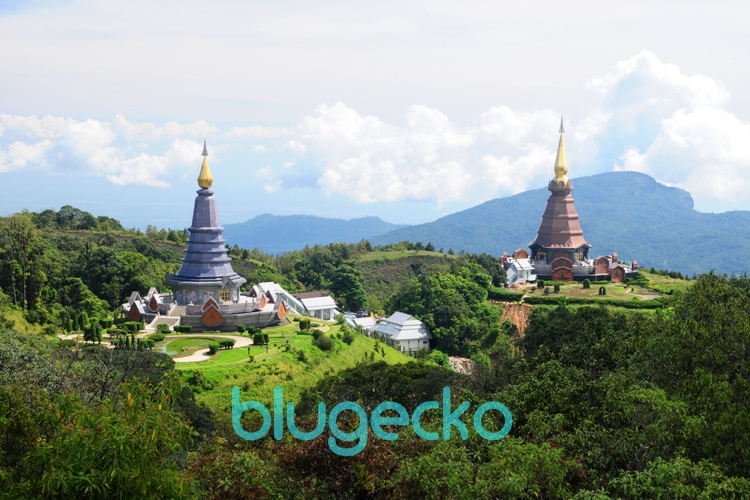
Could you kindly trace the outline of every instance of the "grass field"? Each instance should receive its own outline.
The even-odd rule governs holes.
[[[579,298],[616,300],[626,301],[654,299],[666,294],[671,294],[677,291],[686,291],[691,285],[693,281],[666,277],[646,272],[641,270],[641,274],[646,280],[647,285],[616,283],[596,284],[592,283],[589,289],[584,289],[581,282],[572,282],[560,284],[560,292],[554,293],[552,284],[547,284],[548,296],[563,296]],[[518,290],[530,296],[544,296],[544,291],[532,285]],[[599,289],[602,285],[607,293],[603,296],[599,295]]]
[[[240,386],[243,400],[252,399],[269,404],[272,400],[275,386],[283,387],[286,401],[298,401],[303,390],[313,386],[321,380],[366,359],[371,360],[384,360],[389,363],[404,363],[411,359],[399,352],[372,339],[356,334],[352,344],[348,345],[335,337],[340,328],[337,324],[330,327],[329,333],[334,337],[334,349],[325,353],[312,344],[312,336],[296,334],[297,324],[268,331],[270,344],[268,353],[262,346],[251,346],[251,353],[255,358],[253,362],[248,362],[247,348],[239,348],[220,352],[216,358],[204,362],[179,364],[175,367],[190,381],[198,370],[205,379],[205,387],[194,387],[197,402],[205,404],[217,414],[230,419],[232,386]],[[304,352],[305,361],[300,361],[298,352]],[[284,350],[289,339],[290,351]]]
[[[673,278],[656,274],[652,274],[640,269],[640,273],[649,280],[649,284],[648,288],[656,292],[663,294],[668,294],[679,291],[685,291],[692,285],[693,281]]]
[[[172,356],[186,352],[193,352],[198,349],[204,348],[208,348],[209,343],[216,340],[214,338],[202,337],[189,337],[187,338],[174,338],[165,345],[165,351],[167,354]],[[170,339],[169,336],[165,341]]]

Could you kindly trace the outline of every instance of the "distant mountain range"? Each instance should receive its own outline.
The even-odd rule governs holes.
[[[348,220],[302,215],[281,216],[266,214],[262,214],[242,223],[225,225],[224,237],[230,245],[236,244],[241,247],[251,249],[256,247],[267,253],[276,254],[302,249],[305,245],[328,244],[334,242],[353,243],[405,227],[404,225],[392,224],[375,217],[366,217]]]
[[[689,192],[660,184],[647,175],[635,172],[609,172],[573,180],[574,188],[573,195],[586,240],[593,245],[590,256],[607,255],[616,250],[622,260],[638,260],[640,265],[690,273],[704,273],[713,269],[721,273],[739,273],[750,270],[750,262],[743,257],[750,256],[750,211],[736,211],[717,214],[701,213],[693,210],[693,200]],[[397,227],[374,217],[347,221],[307,216],[259,216],[242,224],[228,225],[224,234],[228,241],[247,248],[258,247],[271,254],[302,248],[305,244],[324,244],[332,242],[355,242],[365,238],[375,245],[406,241],[431,243],[437,248],[497,255],[526,247],[535,237],[550,192],[545,187],[508,197],[492,200],[472,208],[420,225]]]

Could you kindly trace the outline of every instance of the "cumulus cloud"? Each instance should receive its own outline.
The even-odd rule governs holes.
[[[597,96],[591,121],[599,123],[592,127],[594,141],[599,151],[598,160],[617,169],[634,170],[649,174],[661,182],[684,188],[693,194],[697,208],[733,208],[739,200],[747,206],[748,200],[738,197],[738,192],[747,192],[750,182],[745,170],[750,161],[750,124],[743,122],[726,109],[730,95],[721,83],[702,75],[686,75],[675,65],[661,62],[654,54],[645,51],[627,60],[617,63],[608,74],[590,80],[586,86]]]
[[[315,156],[320,174],[315,178],[316,185],[327,193],[348,196],[361,203],[409,200],[434,200],[441,203],[469,198],[482,201],[496,195],[498,191],[506,194],[523,190],[541,170],[540,152],[550,170],[553,151],[541,142],[548,138],[554,146],[554,132],[558,115],[551,111],[532,113],[516,113],[506,107],[492,109],[482,115],[476,124],[462,127],[454,123],[439,110],[421,105],[408,107],[403,125],[387,123],[375,116],[363,116],[354,109],[340,102],[333,105],[320,105],[313,114],[302,119],[290,132],[295,137],[282,150],[294,150],[290,144],[306,144],[304,151]],[[516,170],[514,175],[502,175],[505,163]],[[280,171],[273,174],[279,179],[296,174]]]
[[[35,116],[0,115],[0,126],[3,130],[3,140],[0,144],[0,172],[28,168],[38,168],[53,174],[69,174],[101,176],[118,185],[135,184],[157,187],[169,187],[168,177],[171,173],[195,162],[201,145],[198,141],[185,138],[206,135],[216,130],[215,126],[200,122],[185,124],[170,123],[160,126],[149,123],[133,123],[118,115],[111,122],[90,119],[81,121],[65,118],[46,116],[40,119]],[[163,150],[158,154],[132,153],[133,147],[129,141],[136,141],[139,149],[154,147]]]
[[[29,116],[0,115],[0,171],[36,168],[55,173],[74,172],[105,177],[113,183],[167,187],[171,177],[195,166],[202,139],[209,135],[217,144],[212,146],[229,155],[245,151],[257,158],[262,153],[264,167],[250,169],[266,192],[298,188],[312,189],[366,203],[420,200],[471,204],[545,185],[552,174],[560,112],[548,109],[530,111],[495,105],[463,125],[456,122],[437,108],[419,105],[408,106],[401,121],[390,122],[339,103],[321,105],[288,127],[254,125],[224,129],[203,121],[161,124],[132,122],[119,114],[109,121]],[[730,94],[722,84],[704,75],[685,75],[677,66],[660,61],[655,54],[645,51],[614,65],[608,73],[591,78],[584,86],[590,95],[589,108],[566,120],[566,146],[572,177],[612,170],[638,170],[668,184],[682,187],[693,193],[698,209],[712,202],[719,208],[749,208],[750,199],[737,195],[750,189],[750,177],[744,171],[750,160],[750,126],[727,110]],[[238,163],[248,165],[245,157]]]

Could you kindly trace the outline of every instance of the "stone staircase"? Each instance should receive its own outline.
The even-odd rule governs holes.
[[[152,322],[144,326],[144,331],[149,332],[156,332],[159,324],[167,324],[172,331],[175,325],[180,324],[181,315],[185,312],[186,306],[175,306],[170,310],[169,315],[164,316],[160,315],[155,318]]]

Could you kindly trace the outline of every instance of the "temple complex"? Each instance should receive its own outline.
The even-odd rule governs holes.
[[[564,129],[562,119],[559,130],[560,136],[554,167],[554,178],[548,183],[549,196],[536,239],[529,244],[531,255],[525,250],[519,248],[511,256],[503,255],[503,264],[508,274],[508,282],[512,284],[537,279],[550,279],[554,281],[567,281],[589,279],[622,282],[637,275],[638,261],[633,261],[632,265],[620,263],[616,252],[608,256],[600,256],[593,260],[589,258],[589,250],[593,247],[585,240],[572,195],[573,183],[567,176],[568,170],[563,138]]]
[[[222,234],[224,228],[220,225],[216,201],[212,190],[213,180],[207,159],[208,152],[204,141],[203,161],[198,178],[199,189],[195,200],[188,244],[178,273],[166,275],[166,282],[172,289],[172,293],[160,293],[153,287],[144,299],[138,292],[133,292],[128,302],[122,305],[123,313],[132,321],[143,321],[149,329],[155,329],[157,324],[166,324],[173,328],[176,324],[192,326],[193,331],[217,330],[224,331],[236,331],[238,325],[263,327],[280,323],[286,314],[287,306],[283,298],[268,294],[254,295],[240,292],[240,288],[247,280],[233,271]]]

